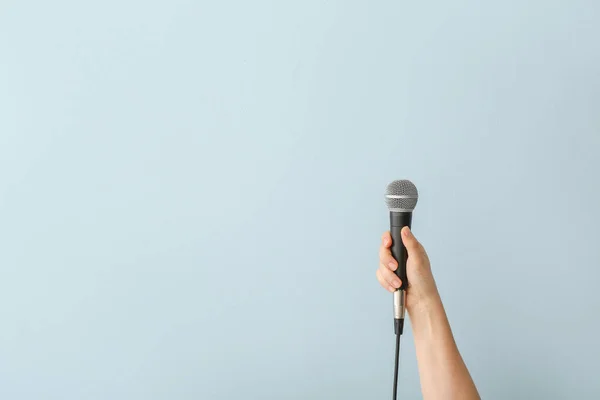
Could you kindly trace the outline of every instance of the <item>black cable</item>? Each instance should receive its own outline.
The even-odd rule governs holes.
[[[396,400],[397,398],[398,376],[399,372],[399,356],[400,340],[401,334],[398,332],[396,335],[396,340],[395,361],[394,375],[393,394],[393,400]]]
[[[399,365],[400,343],[400,338],[403,331],[404,319],[398,320],[398,318],[395,322],[396,337],[395,358],[394,376],[393,391],[393,400],[397,400],[398,377],[399,373]]]

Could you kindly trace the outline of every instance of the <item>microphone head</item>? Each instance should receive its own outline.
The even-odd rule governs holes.
[[[418,199],[418,192],[416,187],[410,180],[395,180],[387,186],[385,197],[386,204],[390,212],[412,212],[416,206]]]

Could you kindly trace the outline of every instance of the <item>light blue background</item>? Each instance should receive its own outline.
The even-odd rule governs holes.
[[[376,284],[377,247],[388,222],[382,195],[389,180],[407,177],[416,183],[422,196],[414,216],[414,231],[428,249],[458,344],[485,399],[597,399],[600,395],[598,329],[600,263],[599,228],[600,70],[600,4],[594,1],[155,1],[3,1],[0,5],[0,393],[1,399],[390,399],[394,343],[390,296]],[[411,332],[403,341],[400,399],[418,399],[420,391]]]

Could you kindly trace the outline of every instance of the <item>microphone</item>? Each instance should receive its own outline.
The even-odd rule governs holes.
[[[396,335],[401,335],[403,331],[406,300],[406,290],[409,284],[406,272],[407,250],[402,241],[401,234],[402,228],[406,226],[411,227],[412,219],[412,213],[418,201],[418,192],[416,187],[410,180],[397,180],[390,183],[387,187],[385,197],[386,204],[390,213],[390,232],[392,240],[391,253],[398,263],[398,267],[395,272],[402,282],[400,288],[394,292],[394,328]]]
[[[393,391],[393,400],[397,400],[397,396],[399,361],[400,339],[403,332],[406,301],[406,291],[409,285],[406,270],[406,266],[408,255],[407,250],[402,241],[401,234],[401,230],[406,226],[411,227],[412,219],[412,213],[418,201],[418,192],[416,187],[410,180],[397,180],[390,183],[387,187],[385,197],[386,204],[390,213],[390,232],[392,240],[391,251],[392,255],[398,263],[398,267],[395,272],[397,276],[401,279],[401,287],[394,292],[394,329],[396,337],[395,360]]]

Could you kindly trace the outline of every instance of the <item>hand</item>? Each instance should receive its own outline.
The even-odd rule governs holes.
[[[401,232],[402,241],[408,252],[406,271],[409,285],[407,291],[406,308],[410,316],[423,395],[423,399],[451,399],[480,400],[479,394],[457,347],[441,300],[432,274],[429,260],[425,250],[406,226]],[[377,274],[378,281],[388,291],[393,292],[401,286],[400,280],[394,272],[399,267],[390,250],[392,241],[389,231],[382,235],[382,243],[380,249],[380,264]]]
[[[408,252],[407,267],[407,277],[409,282],[409,286],[407,290],[407,307],[409,314],[417,305],[429,300],[439,298],[437,288],[431,271],[430,262],[426,252],[422,245],[419,243],[408,227],[404,227],[401,232],[402,240]],[[392,242],[389,231],[383,234],[379,254],[380,263],[376,273],[379,283],[388,291],[393,292],[401,286],[401,282],[394,271],[398,268],[398,264],[392,255],[390,249]]]

